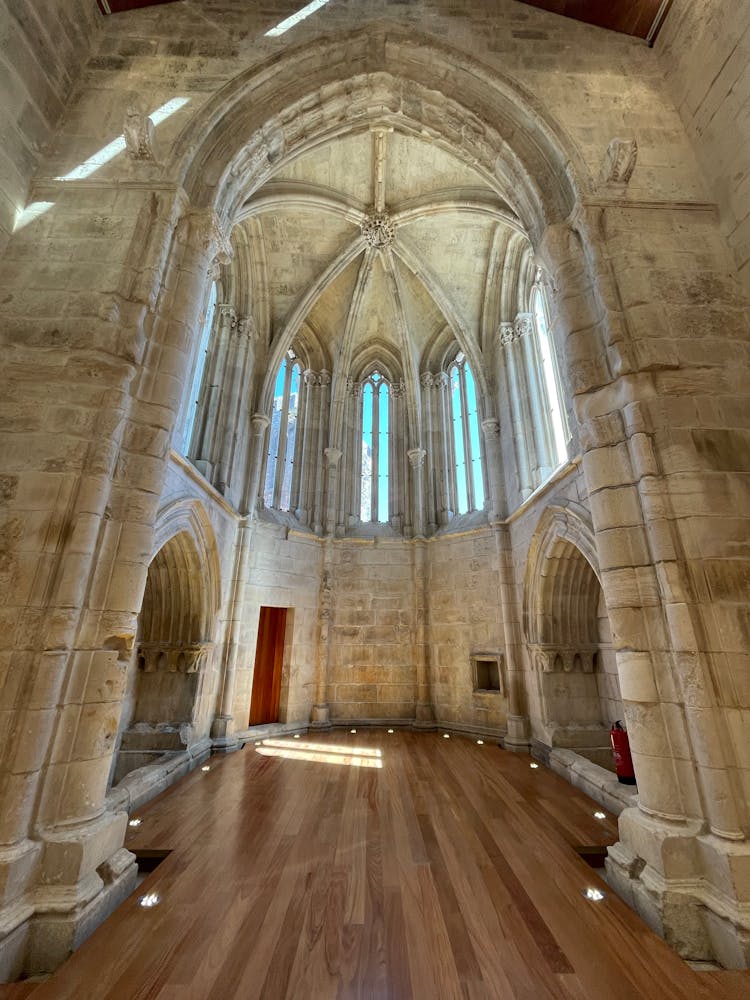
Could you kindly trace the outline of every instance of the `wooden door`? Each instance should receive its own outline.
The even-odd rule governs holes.
[[[261,607],[254,671],[249,722],[251,726],[279,721],[279,709],[283,662],[287,609],[274,607]]]

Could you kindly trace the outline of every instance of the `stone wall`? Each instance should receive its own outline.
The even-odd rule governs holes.
[[[500,600],[496,544],[493,531],[487,529],[439,537],[430,542],[428,587],[429,599],[429,636],[432,695],[436,718],[443,722],[482,727],[492,730],[504,730],[507,721],[508,697],[502,615]],[[501,656],[501,692],[489,694],[475,691],[472,658],[476,653]]]
[[[733,252],[739,274],[746,290],[750,291],[750,80],[750,4],[745,0],[726,3],[721,0],[674,0],[656,45],[672,95],[696,151],[713,200],[719,204],[722,229]]]
[[[30,3],[25,0],[0,0],[0,88],[3,94],[0,111],[0,253],[17,225],[23,225],[28,193],[37,166],[64,111],[97,37],[101,21],[96,5],[88,0],[46,0]]]
[[[332,606],[328,684],[332,719],[410,719],[414,717],[416,701],[416,589],[421,583],[414,579],[414,546],[400,540],[378,539],[365,541],[339,541],[334,544],[331,564]]]
[[[312,705],[318,631],[318,608],[322,558],[320,541],[313,536],[288,531],[287,527],[258,523],[253,532],[243,599],[244,612],[239,643],[240,648],[234,697],[234,716],[237,730],[241,733],[248,725],[258,625],[261,606],[281,607],[291,609],[287,624],[287,641],[284,658],[280,707],[280,722],[308,722]]]

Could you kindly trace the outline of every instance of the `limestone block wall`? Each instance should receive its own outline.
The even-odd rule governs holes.
[[[416,701],[416,603],[418,582],[414,578],[414,547],[400,539],[379,539],[373,540],[341,540],[334,543],[330,573],[332,591],[328,688],[332,719],[406,719],[414,717]]]
[[[243,596],[244,616],[241,627],[233,712],[237,731],[242,732],[248,725],[260,606],[291,608],[287,622],[287,637],[292,636],[285,649],[280,706],[280,722],[305,722],[309,720],[312,705],[318,632],[318,610],[322,559],[320,541],[313,536],[289,531],[284,527],[259,522],[253,533]]]
[[[508,683],[499,588],[497,550],[492,530],[487,528],[467,533],[438,537],[429,545],[429,635],[432,697],[436,716],[440,721],[505,729],[508,706]],[[501,655],[502,692],[498,694],[475,693],[471,656],[482,653]]]
[[[45,0],[39,3],[29,3],[24,0],[0,0],[0,86],[3,96],[0,106],[0,134],[3,140],[0,149],[0,254],[16,225],[22,225],[30,186],[35,171],[96,41],[102,19],[95,4],[85,0]]]
[[[746,290],[750,291],[750,2],[741,0],[728,4],[718,0],[675,0],[656,44],[670,90],[695,149],[712,196],[719,205],[722,229],[733,251],[738,272]]]

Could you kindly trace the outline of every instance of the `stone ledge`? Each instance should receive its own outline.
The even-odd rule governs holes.
[[[637,791],[635,787],[621,784],[613,773],[594,763],[572,750],[566,749],[551,748],[544,752],[540,752],[542,745],[535,742],[532,751],[533,756],[538,757],[551,769],[599,803],[614,815],[618,816],[626,808],[637,805]]]

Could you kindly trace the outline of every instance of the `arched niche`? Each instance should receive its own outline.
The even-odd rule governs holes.
[[[609,622],[600,581],[593,531],[587,512],[577,504],[547,506],[541,516],[529,550],[524,591],[523,624],[532,672],[538,683],[540,721],[549,745],[573,748],[596,762],[612,768],[607,733],[613,721],[624,717]]]
[[[181,751],[200,738],[208,721],[207,702],[212,692],[208,680],[214,649],[213,637],[220,596],[217,552],[212,530],[201,505],[197,501],[185,500],[172,504],[159,515],[155,532],[154,554],[149,565],[138,625],[134,654],[121,722],[122,732],[114,775],[115,782],[136,768],[152,762],[164,753]]]

